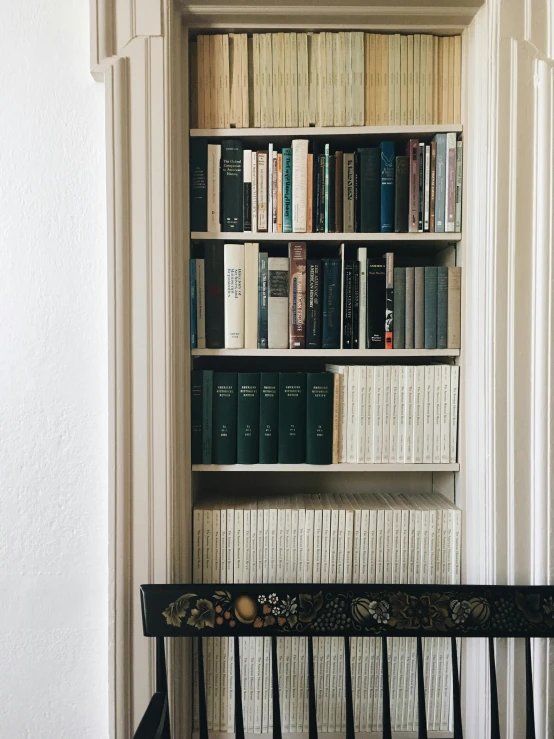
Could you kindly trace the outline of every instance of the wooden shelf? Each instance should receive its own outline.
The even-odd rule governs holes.
[[[441,464],[403,464],[399,463],[379,464],[348,464],[342,463],[329,465],[291,464],[217,465],[192,465],[192,472],[270,472],[274,473],[283,472],[325,472],[329,471],[348,472],[452,472],[459,471],[459,463]]]
[[[376,349],[273,349],[191,349],[192,356],[258,357],[287,357],[292,358],[300,357],[304,358],[309,357],[353,357],[365,359],[380,357],[390,358],[443,357],[456,357],[460,355],[460,349],[437,349],[433,350],[419,349],[400,349],[394,350]]]
[[[439,124],[435,125],[387,126],[316,127],[286,128],[239,128],[217,129],[190,129],[190,137],[221,138],[237,137],[242,138],[260,138],[271,137],[275,138],[308,137],[334,137],[339,136],[343,137],[376,136],[431,136],[437,133],[447,133],[451,132],[462,133],[463,129],[462,124]]]
[[[278,242],[298,241],[340,243],[345,242],[402,242],[406,244],[433,242],[458,242],[463,237],[461,233],[353,233],[278,233],[256,232],[191,232],[191,241],[212,240],[241,241],[254,242],[265,242],[269,241]]]

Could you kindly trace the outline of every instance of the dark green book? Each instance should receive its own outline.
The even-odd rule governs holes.
[[[236,464],[237,458],[237,372],[214,372],[213,402],[213,463],[219,465],[229,465]]]
[[[437,349],[447,349],[447,333],[448,311],[448,267],[442,265],[436,269],[438,274],[437,281],[437,326],[436,330],[437,340]]]
[[[437,349],[437,300],[438,276],[437,267],[425,267],[425,274],[424,278],[425,282],[424,309],[424,349]]]
[[[243,232],[243,226],[243,143],[239,140],[222,140],[221,145],[221,202],[222,206],[221,215],[222,230],[226,232]]]
[[[207,185],[208,175],[207,171],[208,163],[208,146],[207,139],[198,138],[200,139],[191,139],[190,147],[190,231],[207,232]]]
[[[333,417],[333,407],[334,377],[332,373],[322,372],[324,373],[308,373],[306,380],[306,460],[307,464],[323,465],[332,463]]]
[[[322,258],[323,272],[322,313],[322,348],[327,349],[333,349],[340,348],[341,296],[341,260],[338,258]]]
[[[406,267],[394,267],[394,320],[393,343],[393,349],[405,349],[405,325],[406,303]]]
[[[214,374],[212,370],[203,370],[202,375],[202,464],[212,464],[212,434],[213,412],[213,376]]]
[[[260,373],[238,373],[237,384],[238,388],[237,419],[237,464],[254,464],[258,463],[259,441],[260,399]]]
[[[306,427],[306,373],[279,373],[279,427],[278,460],[280,464],[299,464],[305,462]]]
[[[203,388],[203,371],[195,370],[191,372],[191,464],[202,464],[203,458],[202,418],[203,414],[202,392]]]
[[[260,377],[260,408],[259,431],[259,464],[276,464],[278,460],[279,414],[279,374],[275,372],[261,372]]]

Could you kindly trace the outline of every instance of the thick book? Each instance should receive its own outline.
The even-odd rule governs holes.
[[[354,233],[354,153],[344,153],[343,158],[343,223],[344,233]]]
[[[196,261],[193,257],[189,263],[189,286],[190,304],[189,308],[190,322],[190,348],[193,349],[197,348],[197,302],[196,279]]]
[[[393,349],[402,349],[406,348],[405,343],[405,326],[406,304],[406,267],[394,267],[394,275],[393,279],[394,285],[394,322],[393,345]]]
[[[268,201],[269,197],[268,166],[268,151],[257,151],[257,183],[256,187],[257,199],[257,231],[262,232],[268,232]]]
[[[244,337],[245,317],[244,308],[245,301],[244,288],[244,244],[224,244],[224,277],[225,299],[224,321],[225,329],[225,348],[236,349],[244,348]]]
[[[292,141],[292,231],[295,233],[302,233],[307,231],[307,175],[308,153],[308,139],[296,139]]]
[[[406,147],[406,151],[409,161],[409,211],[408,232],[418,232],[419,202],[419,141],[411,138]]]
[[[206,139],[199,138],[191,139],[190,150],[190,227],[192,232],[206,232],[208,229],[207,193],[208,171],[208,144]]]
[[[394,189],[395,167],[395,146],[393,141],[383,141],[380,143],[381,161],[381,182],[380,215],[380,231],[383,233],[392,233],[394,230]]]
[[[314,182],[313,153],[308,153],[307,178],[307,232],[310,233],[314,231],[314,192],[313,194],[314,186]]]
[[[258,464],[259,440],[260,404],[260,373],[245,373],[239,372],[237,380],[237,464]]]
[[[289,242],[289,349],[305,348],[306,289],[306,242]]]
[[[252,230],[252,150],[244,150],[243,153],[243,229],[246,233]]]
[[[415,267],[414,304],[414,349],[423,349],[425,341],[424,336],[424,327],[425,323],[424,312],[425,290],[425,267]]]
[[[406,274],[405,309],[405,349],[415,349],[414,322],[415,298],[415,267],[406,267]]]
[[[446,199],[446,186],[447,188],[446,175],[447,143],[447,134],[435,134],[434,140],[436,144],[435,186],[435,208],[434,212],[435,218],[435,232],[445,233]]]
[[[447,335],[447,349],[457,349],[461,348],[461,283],[462,267],[448,267],[448,305],[447,312],[448,316]]]
[[[259,464],[276,464],[278,460],[279,409],[279,374],[275,372],[261,372],[260,377],[260,404],[259,427]]]
[[[437,349],[447,349],[447,343],[448,309],[448,267],[444,266],[440,266],[436,268],[437,270],[437,327],[436,331],[437,339]]]
[[[214,375],[213,370],[203,370],[202,375],[202,465],[211,464],[213,456],[213,437],[212,433],[213,423],[213,397]]]
[[[203,382],[203,371],[194,369],[191,373],[191,462],[193,465],[198,464],[202,464],[203,460],[202,418],[203,414],[203,404],[202,400]]]
[[[289,258],[271,257],[268,260],[268,349],[285,349],[289,348]]]
[[[343,326],[342,349],[353,349],[353,292],[354,270],[354,263],[351,259],[344,262],[343,289]]]
[[[340,332],[341,326],[340,322],[341,310],[340,304],[341,298],[341,260],[338,258],[324,258],[322,261],[323,271],[322,310],[322,348],[327,349],[335,349],[340,348]]]
[[[308,373],[306,380],[306,463],[320,465],[332,464],[333,438],[333,410],[334,388],[334,375],[328,372]]]
[[[358,312],[358,341],[357,348],[366,349],[367,325],[367,247],[359,247],[357,251],[357,259],[359,271],[359,279],[358,283],[359,289]]]
[[[224,252],[222,244],[218,242],[207,241],[204,246],[206,311],[205,312],[206,336],[206,347],[212,349],[225,348],[224,301]]]
[[[292,216],[293,212],[293,175],[292,148],[286,147],[282,149],[283,161],[282,165],[283,169],[283,233],[291,233],[293,229],[293,220]]]
[[[317,231],[323,233],[325,232],[325,218],[326,210],[325,206],[326,200],[326,185],[325,181],[326,159],[325,154],[320,154],[318,157],[319,162],[318,173],[318,187],[317,210],[316,221],[317,219]]]
[[[406,156],[397,156],[395,167],[395,200],[394,204],[395,216],[395,232],[399,233],[408,232],[409,222],[409,158]]]
[[[299,464],[305,462],[306,431],[306,373],[279,373],[279,426],[278,461],[282,464]]]
[[[438,281],[437,283],[438,273],[436,267],[425,267],[425,286],[424,309],[424,349],[437,349],[437,295]]]
[[[386,252],[386,270],[385,288],[386,292],[385,299],[385,349],[393,349],[394,315],[394,254],[391,252]]]
[[[357,350],[360,346],[359,341],[360,304],[360,262],[356,259],[353,263],[353,274],[352,297],[352,348]]]
[[[229,465],[236,464],[237,458],[237,372],[215,372],[213,378],[213,463],[217,465]]]
[[[260,252],[258,256],[258,326],[257,349],[268,349],[268,256],[267,252]]]
[[[343,152],[338,151],[335,155],[335,233],[343,233],[343,184],[344,180],[343,171],[344,157]]]
[[[367,266],[367,349],[385,349],[385,317],[386,295],[386,267],[384,259],[369,257]]]
[[[360,231],[365,233],[380,232],[381,216],[381,151],[379,147],[360,148],[357,153],[357,160],[359,164],[358,193],[360,220]]]
[[[244,190],[243,175],[243,145],[241,140],[223,140],[221,144],[221,218],[222,230],[226,232],[243,232],[243,194]]]
[[[306,311],[306,339],[305,344],[307,349],[316,349],[321,348],[322,298],[323,276],[321,259],[307,260],[307,288]]]
[[[204,259],[197,258],[195,261],[196,265],[196,315],[197,347],[205,350],[206,346],[205,319],[205,309],[206,305],[205,296],[205,278]]]

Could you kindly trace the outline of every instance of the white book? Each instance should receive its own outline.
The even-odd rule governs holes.
[[[340,57],[340,46],[339,33],[333,33],[331,35],[333,47],[332,51],[333,57],[332,75],[333,91],[333,125],[336,126],[342,125],[339,123],[340,117],[339,73]]]
[[[263,653],[264,658],[263,669],[262,700],[262,733],[268,733],[269,729],[269,714],[271,699],[270,681],[271,679],[271,638],[264,638]],[[269,556],[270,538],[269,534],[270,518],[269,501],[267,499],[259,501],[259,516],[262,520],[263,531],[262,542],[262,577],[261,582],[270,582],[269,577]]]
[[[392,366],[384,366],[383,395],[383,423],[382,436],[383,440],[382,451],[382,463],[388,463],[395,460],[391,459],[390,442],[391,416],[391,400],[392,394],[391,390]]]
[[[227,721],[227,731],[234,731],[234,718],[235,714],[234,709],[235,696],[234,689],[234,646],[232,636],[227,643],[227,676],[226,680],[227,688],[227,707],[226,711]],[[234,583],[234,508],[229,504],[226,510],[226,536],[227,540],[225,561],[226,571],[225,583]]]
[[[421,36],[418,34],[414,34],[413,41],[413,74],[414,82],[413,97],[414,125],[419,125],[421,121],[420,116],[420,62]]]
[[[398,369],[398,409],[397,432],[397,462],[401,463],[405,463],[406,424],[407,406],[407,400],[406,396],[407,388],[407,366],[401,366],[396,369]]]
[[[206,509],[203,516],[203,581],[208,582],[213,581],[212,560],[213,547],[212,538],[213,534],[212,529],[212,510]],[[206,692],[207,716],[208,726],[213,726],[214,700],[214,679],[210,672],[212,672],[213,658],[213,645],[209,644],[215,640],[208,640],[207,648],[205,654],[205,660],[209,671],[205,671],[206,681]]]
[[[213,505],[212,520],[213,535],[212,539],[213,545],[213,581],[219,580],[221,573],[221,506],[216,503]],[[223,727],[221,721],[222,709],[222,705],[225,701],[222,699],[221,688],[221,674],[218,669],[214,677],[214,730],[222,730]],[[215,665],[219,664],[221,660],[221,640],[214,640],[213,651]]]
[[[375,463],[380,463],[385,460],[382,459],[383,447],[383,426],[384,404],[384,366],[376,366],[374,369],[374,387],[373,394],[374,402],[373,425],[373,457],[372,461]]]
[[[451,400],[450,383],[451,367],[447,365],[441,365],[441,418],[440,425],[441,431],[440,454],[440,463],[450,463],[450,418]]]
[[[458,366],[453,366],[451,369],[451,380],[450,419],[450,457],[449,461],[453,463],[457,461],[457,448],[458,426],[459,389],[459,373],[460,371]]]
[[[287,582],[295,583],[299,582],[298,576],[299,511],[294,496],[290,502],[290,528],[288,566],[287,571]],[[300,646],[298,639],[291,639],[291,656],[290,660],[291,668],[291,686],[290,709],[290,732],[298,732],[299,696],[299,688],[300,674],[298,670],[299,660],[300,654],[299,650]],[[288,527],[288,515],[286,521]]]
[[[240,349],[244,347],[244,244],[224,244],[224,278],[225,300],[224,318],[225,334],[225,348],[232,349]]]
[[[338,55],[334,61],[337,68],[337,91],[336,98],[338,98],[338,107],[336,107],[336,112],[338,116],[335,121],[336,126],[346,126],[346,35],[343,31],[337,34],[338,40]]]
[[[390,409],[389,460],[392,464],[398,462],[398,441],[399,427],[400,405],[400,388],[401,368],[397,366],[392,366],[391,371],[391,394]]]
[[[415,463],[423,463],[423,457],[424,428],[425,406],[425,366],[415,366],[414,371],[413,415],[412,431],[413,429],[412,460]]]
[[[412,463],[414,458],[414,386],[415,366],[405,366],[405,414],[404,437],[404,454],[403,461],[406,463]]]
[[[359,321],[358,344],[360,349],[366,348],[366,328],[367,306],[367,247],[359,247],[357,256],[359,264]]]
[[[365,445],[367,401],[366,402],[367,382],[367,366],[357,366],[358,376],[358,387],[357,410],[358,423],[357,436],[357,456],[356,461],[363,464],[365,460]]]
[[[244,312],[245,318],[244,341],[244,348],[251,349],[257,349],[258,307],[258,267],[259,245],[256,243],[246,243],[244,246]]]
[[[424,377],[424,427],[423,450],[423,463],[433,463],[434,428],[434,366],[425,366]]]
[[[293,233],[304,233],[307,229],[307,173],[308,151],[308,139],[295,139],[292,142],[292,208]]]
[[[257,199],[258,161],[257,152],[253,151],[251,157],[251,229],[254,233],[258,231],[258,216]]]
[[[323,508],[322,513],[322,543],[321,566],[321,582],[330,582],[330,561],[331,551],[337,551],[331,549],[331,511],[326,496],[321,495],[320,498],[320,504]],[[332,639],[321,639],[319,648],[323,648],[324,658],[323,656],[324,669],[323,674],[322,701],[320,705],[319,717],[321,722],[322,731],[329,732],[329,700]]]
[[[289,259],[282,257],[269,257],[268,263],[268,349],[287,349],[289,345],[289,300],[288,296],[289,284]]]
[[[375,385],[375,366],[366,366],[365,411],[365,441],[362,460],[366,463],[374,463],[374,423],[375,403],[374,399]]]
[[[433,367],[434,375],[433,404],[433,463],[440,463],[441,447],[441,410],[442,386],[441,382],[442,376],[440,364]]]
[[[273,231],[273,169],[274,165],[273,150],[273,143],[268,143],[267,166],[267,232],[270,233]]]
[[[334,121],[334,99],[333,76],[334,68],[333,53],[334,49],[333,36],[334,34],[327,32],[325,34],[325,43],[326,81],[326,117],[327,125],[332,126]]]
[[[257,230],[261,232],[266,232],[268,224],[268,152],[261,151],[257,153]]]
[[[347,434],[347,463],[357,463],[357,453],[358,447],[357,442],[359,418],[359,366],[350,366],[348,374],[348,389]]]
[[[430,183],[431,179],[430,162],[430,155],[431,149],[430,145],[425,145],[424,186],[424,224],[423,229],[425,232],[429,231],[430,225]]]
[[[456,200],[456,179],[457,173],[456,162],[457,148],[456,133],[447,133],[446,152],[446,171],[445,175],[446,189],[445,216],[445,232],[454,232],[455,228]]]
[[[220,176],[221,144],[208,144],[208,179],[207,196],[208,206],[208,232],[217,234],[220,230]]]

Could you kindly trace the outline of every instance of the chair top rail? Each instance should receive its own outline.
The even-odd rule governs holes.
[[[365,584],[280,584],[193,584],[142,585],[141,592],[144,635],[151,637],[307,636],[490,637],[554,637],[554,586],[403,585]]]

